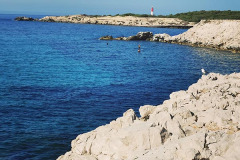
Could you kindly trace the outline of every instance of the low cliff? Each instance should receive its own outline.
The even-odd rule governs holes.
[[[123,116],[108,124],[100,127],[90,132],[80,135],[71,143],[72,149],[64,155],[60,156],[58,160],[125,160],[170,160],[174,159],[183,160],[221,160],[226,159],[237,160],[240,156],[240,73],[235,73],[228,75],[223,75],[211,73],[202,77],[197,83],[190,86],[187,91],[181,91],[172,93],[169,100],[164,101],[162,105],[156,106],[152,106],[148,105],[140,107],[139,110],[141,117],[137,117],[131,108],[123,114]]]
[[[227,50],[235,52],[240,52],[240,20],[211,20],[205,21],[207,20],[202,20],[201,22],[197,24],[192,28],[182,34],[176,36],[172,36],[172,37],[166,34],[162,34],[156,35],[153,38],[154,41],[157,41],[182,44],[204,47],[206,47],[215,48],[221,50]]]
[[[196,23],[184,21],[177,18],[166,18],[148,17],[144,17],[124,16],[99,16],[93,17],[95,16],[79,15],[71,15],[69,16],[47,16],[40,19],[36,19],[36,21],[49,22],[53,22],[72,23],[93,24],[114,25],[132,26],[153,27],[164,27],[183,28],[189,28],[191,27]],[[22,18],[17,16],[16,20],[25,20]]]

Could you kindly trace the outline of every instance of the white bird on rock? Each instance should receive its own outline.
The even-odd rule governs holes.
[[[206,73],[205,69],[202,68],[201,71],[203,75],[204,73],[204,76],[207,72]]]

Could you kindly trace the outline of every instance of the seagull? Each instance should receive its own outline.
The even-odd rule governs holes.
[[[204,76],[206,73],[205,69],[202,68],[201,71]]]

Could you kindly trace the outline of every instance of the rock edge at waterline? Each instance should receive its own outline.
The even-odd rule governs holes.
[[[174,160],[223,160],[225,159],[238,160],[240,156],[240,73],[235,73],[228,75],[223,75],[211,73],[207,75],[203,75],[201,79],[196,83],[192,85],[185,91],[180,91],[170,94],[170,99],[165,101],[161,105],[157,106],[146,105],[139,108],[141,117],[137,117],[134,111],[130,109],[123,114],[123,116],[115,120],[104,126],[99,127],[93,131],[80,135],[71,143],[72,149],[68,152],[58,158],[58,160]]]
[[[235,52],[239,52],[240,54],[240,20],[203,20],[197,24],[192,28],[185,32],[179,35],[173,36],[171,36],[165,33],[152,35],[154,34],[150,32],[139,32],[137,35],[128,37],[122,37],[114,38],[110,36],[101,37],[100,39],[107,40],[143,40],[156,41],[170,43],[174,43],[193,46],[213,48],[219,50],[223,50]],[[146,35],[143,37],[140,35]],[[148,36],[147,38],[146,36],[147,34]]]
[[[35,19],[31,17],[17,17],[13,20],[18,21],[38,21],[38,19]]]

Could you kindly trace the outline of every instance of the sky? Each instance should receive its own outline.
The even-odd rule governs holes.
[[[154,6],[154,15],[164,15],[173,14],[192,11],[207,10],[231,10],[240,11],[240,0],[0,0],[0,13],[15,14],[32,14],[55,15],[70,15],[77,14],[100,15],[111,15],[128,13],[143,14],[150,14],[151,7]]]

